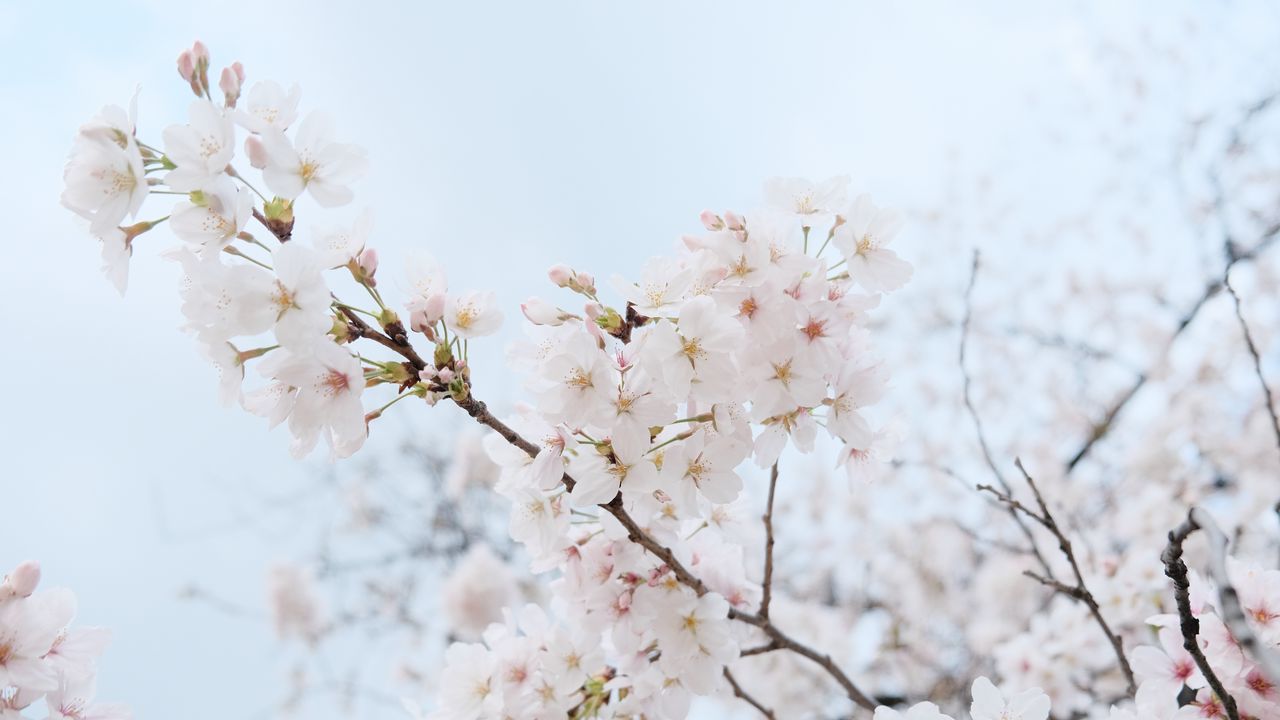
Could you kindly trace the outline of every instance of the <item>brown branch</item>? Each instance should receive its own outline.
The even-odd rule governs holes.
[[[777,646],[773,649],[788,650],[804,657],[821,667],[841,685],[849,699],[865,709],[873,711],[878,703],[861,691],[838,666],[830,656],[819,652],[794,640],[772,624],[770,620],[752,614],[744,613],[731,609],[730,617],[760,628],[770,639],[769,645]]]
[[[361,337],[372,340],[399,354],[411,363],[415,369],[420,371],[426,368],[426,364],[409,342],[407,337],[401,334],[394,338],[375,329],[362,319],[358,314],[348,307],[338,304],[338,308],[359,333]]]
[[[1168,534],[1169,541],[1160,558],[1165,567],[1165,574],[1173,583],[1184,649],[1191,655],[1213,691],[1222,703],[1230,720],[1240,720],[1235,700],[1226,690],[1222,682],[1210,666],[1197,641],[1199,630],[1199,620],[1193,615],[1190,605],[1188,570],[1182,558],[1184,541],[1200,527],[1193,508],[1185,521]]]
[[[776,720],[776,716],[772,710],[762,704],[744,690],[737,682],[727,666],[724,670],[724,676],[729,683],[735,695],[749,704],[754,708],[762,715],[770,720]]]
[[[780,649],[779,645],[772,641],[768,643],[743,650],[740,653],[740,657],[747,657],[762,654],[766,654]]]
[[[1275,241],[1280,233],[1280,222],[1266,229],[1257,243],[1250,250],[1231,254],[1221,278],[1209,282],[1201,295],[1181,317],[1159,356],[1157,363],[1162,362],[1177,340],[1196,318],[1207,303],[1225,288],[1225,277],[1236,264],[1254,260]],[[1107,436],[1114,427],[1117,419],[1122,411],[1145,384],[1155,369],[1139,374],[1134,381],[1109,407],[1100,421],[1095,424],[1089,436],[1075,453],[1066,461],[1066,473],[1070,474],[1091,452],[1098,442]]]
[[[807,658],[824,669],[843,689],[850,700],[866,710],[873,711],[877,705],[867,694],[860,690],[829,656],[818,652],[796,641],[774,625],[767,617],[744,612],[731,607],[728,617],[760,628],[779,649],[786,649]],[[625,509],[620,493],[599,507],[614,517],[627,531],[629,540],[643,547],[656,557],[672,572],[676,579],[700,596],[710,591],[705,583],[686,568],[670,549],[653,539]],[[494,416],[483,402],[470,395],[454,402],[476,421],[495,431],[511,445],[520,449],[532,458],[537,456],[539,448]],[[338,307],[363,336],[371,339],[402,355],[418,370],[426,366],[404,336],[395,339],[375,330],[348,308]],[[567,490],[572,491],[577,482],[567,473],[563,473],[561,480]]]
[[[1262,370],[1260,353],[1256,345],[1248,324],[1243,314],[1241,299],[1231,284],[1228,275],[1223,276],[1223,285],[1234,301],[1235,313],[1244,336],[1248,351],[1252,359],[1255,373],[1263,392],[1265,406],[1270,419],[1278,450],[1280,448],[1280,420],[1274,407],[1273,394]]]
[[[766,510],[763,519],[766,534],[764,567],[762,585],[762,597],[758,613],[761,618],[768,618],[772,593],[773,553],[775,541],[772,521],[776,486],[779,472],[778,464],[776,461],[771,468]]]
[[[1046,529],[1057,539],[1060,551],[1068,562],[1075,579],[1074,586],[1063,583],[1051,577],[1044,577],[1029,572],[1025,574],[1043,584],[1073,599],[1084,603],[1110,643],[1117,658],[1118,665],[1127,683],[1128,696],[1135,697],[1137,688],[1133,672],[1124,651],[1123,640],[1112,629],[1102,613],[1098,602],[1088,588],[1074,552],[1072,543],[1054,517],[1032,477],[1027,472],[1019,459],[1015,459],[1015,464],[1030,488],[1036,501],[1038,512],[1033,511],[1007,494],[1002,494],[990,486],[979,486],[979,489],[990,492],[1016,512],[1022,513]]]
[[[1218,588],[1222,619],[1242,648],[1256,661],[1260,671],[1273,686],[1280,683],[1280,656],[1276,652],[1260,643],[1248,622],[1237,591],[1230,581],[1226,565],[1228,538],[1208,512],[1198,507],[1193,507],[1189,512],[1189,518],[1205,533],[1210,545],[1210,572]]]
[[[831,658],[793,639],[778,628],[767,618],[730,607],[729,618],[760,628],[779,649],[785,649],[807,658],[824,669],[842,688],[851,701],[869,711],[874,711],[876,704],[868,695],[859,689]],[[610,501],[599,506],[619,521],[628,532],[628,539],[642,546],[665,564],[677,579],[700,596],[710,591],[705,583],[689,571],[676,557],[673,551],[655,540],[645,532],[623,506],[620,493]],[[523,438],[513,429],[493,416],[484,403],[470,396],[455,403],[478,422],[494,430],[512,445],[519,448],[532,457],[537,457],[538,447]],[[566,473],[562,475],[562,483],[571,491],[576,484],[574,479]]]
[[[966,361],[967,349],[972,313],[972,295],[976,282],[979,267],[980,253],[975,249],[973,256],[971,274],[964,298],[964,314],[961,329],[961,335],[958,360],[963,382],[963,401],[975,428],[982,454],[986,464],[1008,497],[1012,494],[1011,487],[995,462],[987,440],[980,416],[972,399],[971,378],[967,370]],[[1040,551],[1035,538],[1030,528],[1019,515],[1015,508],[1009,507],[1009,514],[1029,543],[1030,551],[1040,565],[1045,575],[1050,578],[1055,577],[1052,569]]]

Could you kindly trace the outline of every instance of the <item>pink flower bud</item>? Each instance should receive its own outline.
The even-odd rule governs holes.
[[[599,303],[593,302],[585,303],[584,312],[588,318],[593,321],[600,317],[604,312],[602,307]]]
[[[573,279],[574,273],[570,268],[564,265],[556,265],[548,270],[548,276],[553,283],[558,287],[564,288],[569,286]]]
[[[437,293],[428,298],[423,306],[424,311],[431,322],[433,324],[443,318],[447,300],[447,296],[443,293]]]
[[[208,65],[210,58],[209,52],[207,46],[201,41],[197,40],[193,44],[191,51],[194,60],[197,66],[201,64]]]
[[[34,592],[39,582],[41,574],[40,566],[36,562],[26,561],[17,566],[4,580],[2,587],[14,596],[19,597],[28,597]]]
[[[564,323],[568,315],[546,301],[536,297],[532,297],[521,304],[521,309],[526,318],[535,325],[559,326]]]
[[[419,376],[420,380],[429,383],[435,379],[438,373],[433,366],[428,366],[420,371]]]
[[[195,62],[190,49],[183,51],[179,56],[177,62],[177,68],[180,75],[184,81],[191,82],[195,69]]]
[[[242,63],[235,61],[230,67],[235,74],[239,85],[243,87],[246,77]]]
[[[742,217],[731,211],[726,211],[724,218],[726,226],[729,230],[740,231],[745,230],[745,223]]]
[[[577,286],[578,291],[590,295],[594,295],[596,291],[594,278],[591,274],[584,272],[576,273],[574,280]]]
[[[257,169],[264,169],[268,164],[268,155],[265,146],[257,136],[251,134],[246,138],[245,145],[245,151],[251,165]]]
[[[409,326],[412,331],[417,332],[425,333],[431,330],[432,325],[423,309],[419,308],[411,310],[409,318]]]
[[[453,370],[447,367],[446,367],[439,370],[438,375],[439,381],[443,384],[447,385],[455,378],[455,374]]]
[[[219,87],[224,94],[226,106],[234,108],[240,93],[240,79],[231,67],[223,68],[220,76]]]
[[[700,220],[706,229],[712,231],[716,231],[724,229],[725,225],[723,220],[716,214],[709,210],[704,210],[700,215]]]
[[[357,256],[357,263],[367,279],[370,285],[374,285],[375,281],[374,277],[378,267],[378,256],[375,248],[366,248]]]

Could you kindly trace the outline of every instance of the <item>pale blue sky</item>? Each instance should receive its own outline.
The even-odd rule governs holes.
[[[950,187],[995,168],[1023,179],[1028,202],[1083,206],[1071,182],[1112,170],[1105,155],[1056,156],[1044,136],[1073,129],[1071,97],[1122,104],[1095,52],[1104,39],[1134,47],[1142,33],[1177,36],[1192,3],[1089,4],[977,3],[566,3],[36,2],[0,1],[0,93],[8,169],[0,178],[12,254],[0,267],[0,285],[13,347],[3,359],[5,432],[0,435],[0,567],[38,557],[51,584],[71,586],[81,595],[82,622],[112,626],[117,636],[103,664],[101,695],[133,704],[141,718],[219,719],[266,706],[278,695],[279,653],[264,627],[176,600],[177,587],[194,580],[248,606],[261,605],[264,566],[311,538],[289,537],[278,513],[253,507],[259,497],[287,494],[322,461],[292,462],[282,433],[266,434],[257,418],[216,406],[212,372],[177,331],[176,269],[159,260],[145,237],[135,255],[129,296],[122,301],[99,275],[96,248],[76,219],[58,207],[63,159],[76,127],[106,103],[125,104],[140,82],[140,134],[150,139],[181,117],[188,98],[174,70],[174,56],[198,36],[211,47],[215,67],[240,59],[250,78],[300,83],[304,109],[328,109],[343,136],[367,146],[373,166],[346,218],[366,204],[376,211],[376,242],[389,269],[408,248],[426,247],[447,264],[453,288],[495,288],[514,325],[519,300],[547,290],[541,270],[561,260],[607,275],[629,268],[692,229],[702,208],[749,208],[767,176],[852,174],[855,186],[908,209],[938,208]],[[1154,88],[1173,116],[1272,79],[1280,18],[1265,2],[1239,2],[1199,19],[1198,43],[1169,58],[1134,56],[1187,86]],[[931,238],[908,234],[903,246],[916,263],[940,262],[945,277],[962,279],[967,258],[930,257]],[[482,392],[502,405],[516,390],[494,363],[481,362]],[[983,238],[996,253],[1015,238]]]

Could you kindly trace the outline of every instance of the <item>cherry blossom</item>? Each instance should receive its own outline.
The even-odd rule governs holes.
[[[367,163],[364,151],[356,146],[337,142],[332,139],[332,125],[327,115],[313,113],[305,118],[298,126],[295,140],[291,142],[282,131],[265,131],[262,136],[269,162],[263,173],[267,186],[280,197],[293,200],[306,191],[324,208],[348,204],[354,196],[348,185],[364,173]]]

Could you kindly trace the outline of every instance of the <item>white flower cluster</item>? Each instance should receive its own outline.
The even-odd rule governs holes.
[[[362,448],[370,423],[403,398],[452,403],[494,431],[483,443],[501,473],[492,487],[511,502],[510,535],[523,546],[534,573],[548,573],[549,600],[512,612],[519,595],[504,563],[478,547],[446,584],[444,612],[467,641],[449,649],[433,716],[445,720],[574,717],[683,718],[697,695],[756,701],[733,678],[744,657],[789,650],[847,690],[840,701],[875,706],[826,655],[794,641],[769,615],[771,556],[759,564],[756,522],[745,528],[747,482],[772,490],[798,481],[778,461],[835,446],[834,464],[858,480],[889,457],[897,432],[867,414],[885,393],[889,367],[873,351],[869,315],[884,294],[904,286],[913,269],[890,249],[902,219],[863,196],[850,197],[848,179],[769,181],[765,207],[747,214],[703,212],[701,232],[683,237],[673,254],[650,258],[631,278],[613,276],[611,296],[598,288],[594,274],[558,265],[548,275],[574,304],[532,298],[522,305],[528,338],[508,350],[509,366],[523,374],[530,401],[503,423],[473,394],[469,341],[496,333],[503,319],[493,292],[450,292],[444,268],[423,253],[408,261],[406,297],[389,305],[382,296],[368,210],[328,228],[294,232],[303,199],[325,210],[349,205],[366,160],[357,147],[337,141],[324,115],[299,116],[300,92],[263,80],[240,95],[246,72],[238,62],[222,70],[214,102],[207,50],[198,43],[179,57],[178,72],[196,95],[186,123],[165,128],[159,148],[136,137],[136,108],[109,107],[79,131],[66,170],[63,203],[90,222],[111,280],[123,291],[134,242],[166,221],[183,244],[166,252],[186,270],[180,297],[187,327],[221,375],[221,397],[290,430],[296,455],[308,454],[323,438],[338,458]],[[1086,480],[1055,484],[1053,503],[1084,509],[1096,497],[1109,496],[1106,545],[1078,564],[1057,524],[1022,507],[1015,554],[992,553],[976,530],[939,523],[935,507],[881,517],[865,508],[855,518],[820,491],[792,494],[805,534],[834,550],[796,561],[809,574],[788,586],[790,607],[832,611],[819,624],[853,632],[853,620],[830,607],[851,596],[872,622],[890,626],[865,674],[914,698],[993,666],[1008,687],[1037,688],[1007,698],[983,677],[973,685],[973,720],[1046,720],[1051,700],[1061,717],[1166,720],[1225,717],[1223,704],[1181,646],[1157,557],[1182,495],[1148,485],[1130,492]],[[1280,708],[1273,680],[1239,647],[1197,580],[1200,644],[1246,718],[1277,717]],[[1268,649],[1280,642],[1280,572],[1235,564],[1231,572],[1249,620]],[[324,631],[321,607],[283,570],[273,591],[282,633],[311,641]],[[10,672],[4,702],[15,709],[43,679],[23,659],[48,660],[14,637],[0,636],[0,668]],[[1257,489],[1239,519],[1242,526],[1273,504],[1272,477],[1243,472]],[[919,703],[904,710],[879,707],[877,720],[947,718],[935,704]],[[772,698],[795,698],[813,677],[775,678]],[[363,391],[378,384],[398,389],[390,401],[366,413]],[[989,610],[975,617],[971,603],[937,601],[942,588],[966,591]],[[352,284],[374,304],[366,309],[336,297],[337,280]],[[833,704],[820,692],[804,707],[778,708],[780,716],[818,713]],[[138,219],[148,198],[170,197],[174,204],[158,219]],[[1129,652],[1138,690],[1131,699],[1124,648],[1157,639]],[[1040,577],[1048,596],[1029,592],[1023,569]],[[246,365],[253,360],[263,383],[245,390]],[[904,647],[936,663],[904,662]],[[935,506],[951,502],[947,491],[932,487]],[[999,513],[1019,505],[1005,495]],[[866,563],[847,568],[850,551]]]
[[[256,83],[240,98],[244,69],[238,62],[221,73],[222,104],[215,103],[208,80],[209,55],[201,43],[181,55],[178,70],[198,96],[190,105],[188,122],[163,129],[163,150],[136,138],[136,101],[128,112],[112,105],[79,131],[66,167],[63,204],[91,221],[90,231],[102,242],[105,271],[123,293],[133,246],[137,238],[166,220],[182,244],[165,252],[186,271],[181,296],[186,325],[221,376],[221,400],[239,404],[275,425],[288,421],[295,456],[306,455],[324,438],[335,456],[346,457],[360,448],[368,435],[361,395],[367,383],[401,383],[407,376],[403,368],[360,359],[342,345],[358,336],[357,311],[384,328],[403,328],[376,288],[377,254],[367,243],[373,222],[367,210],[348,224],[309,230],[308,245],[297,241],[293,232],[295,204],[306,195],[324,209],[345,205],[354,198],[349,184],[363,174],[367,162],[361,148],[334,140],[330,122],[315,112],[298,122],[300,93],[268,80]],[[436,322],[442,320],[461,337],[474,337],[494,331],[502,315],[481,305],[485,296],[441,296]],[[330,269],[345,271],[372,296],[378,310],[360,311],[337,302],[324,275]],[[135,219],[147,197],[177,196],[165,217],[122,226],[127,216]],[[240,172],[235,151],[243,143],[248,166],[259,170],[268,198]],[[257,369],[266,382],[247,393],[242,389],[247,361],[265,356]],[[265,238],[255,237],[246,227],[255,217],[268,232]]]
[[[75,596],[63,589],[36,592],[41,572],[36,564],[28,562],[20,565],[0,582],[0,719],[13,720],[36,717],[28,714],[34,703],[43,699],[46,710],[45,720],[130,720],[132,713],[122,705],[94,702],[95,690],[96,660],[108,644],[109,634],[105,629],[92,627],[69,628],[76,611]]]
[[[773,181],[766,190],[772,204],[748,216],[703,214],[704,234],[684,237],[679,255],[648,260],[637,283],[614,278],[626,309],[606,306],[591,274],[557,266],[550,271],[551,281],[585,299],[581,315],[536,298],[524,304],[531,339],[508,352],[512,364],[526,372],[528,390],[536,400],[510,423],[539,447],[535,457],[495,435],[487,439],[493,458],[504,469],[496,490],[512,501],[511,535],[526,546],[535,570],[558,569],[554,604],[572,633],[589,633],[608,661],[586,669],[599,683],[573,686],[577,699],[619,714],[682,717],[692,696],[718,692],[725,666],[738,656],[738,644],[755,635],[729,623],[729,610],[754,611],[761,603],[760,578],[744,564],[743,535],[726,522],[744,486],[739,467],[751,457],[759,468],[772,467],[788,445],[809,453],[821,428],[843,446],[839,459],[857,476],[888,440],[861,413],[882,395],[887,373],[871,352],[864,319],[879,297],[869,291],[898,287],[911,270],[885,246],[899,227],[895,214],[876,208],[864,197],[846,201],[847,179],[835,178],[817,186],[797,179]],[[468,649],[469,694],[446,697],[439,718],[544,717],[532,698],[542,691],[502,668],[502,649],[489,644],[489,661],[476,662],[482,647]],[[702,595],[681,581],[663,561],[634,543],[613,515],[592,508],[609,503],[621,508],[650,536],[700,576],[710,591]],[[521,644],[544,649],[549,642],[526,629]],[[831,261],[822,257],[829,245],[838,251]]]
[[[1158,632],[1158,646],[1146,645],[1134,648],[1130,654],[1134,671],[1140,682],[1134,710],[1113,710],[1111,720],[1197,720],[1228,717],[1223,700],[1216,695],[1183,642],[1178,614],[1161,614],[1147,620]],[[1240,717],[1262,719],[1280,717],[1280,689],[1254,658],[1245,652],[1240,642],[1222,618],[1218,590],[1211,581],[1192,572],[1190,594],[1192,615],[1198,623],[1197,643],[1207,662],[1237,706]],[[1257,564],[1227,558],[1228,579],[1237,595],[1249,628],[1264,652],[1277,653],[1280,649],[1280,570],[1266,569]],[[1193,694],[1189,701],[1180,698],[1185,690]]]

